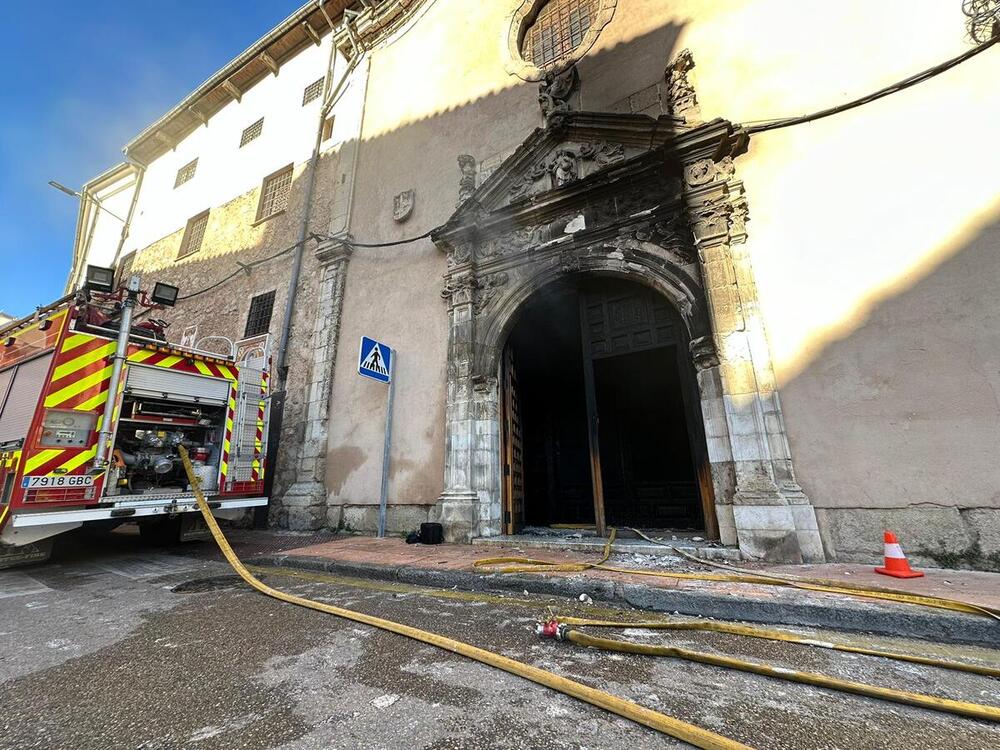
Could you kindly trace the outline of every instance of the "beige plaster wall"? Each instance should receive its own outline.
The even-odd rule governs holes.
[[[1000,53],[992,52],[904,93],[825,121],[755,136],[737,164],[750,204],[749,245],[799,479],[818,508],[1000,507],[994,446],[1000,438],[1000,409],[997,404],[1000,305],[988,287],[999,271],[996,249],[1000,216],[999,152],[983,140],[1000,116]],[[869,92],[968,49],[960,5],[931,0],[827,3],[783,0],[619,0],[616,13],[580,66],[582,108],[658,112],[665,64],[682,48],[691,48],[702,115],[745,123],[810,112]],[[482,159],[508,154],[540,123],[536,87],[505,72],[506,17],[521,3],[511,0],[477,3],[474,24],[464,0],[435,0],[416,20],[373,52],[351,229],[361,241],[383,241],[418,235],[447,219],[456,199],[459,153]],[[445,259],[425,240],[387,250],[358,250],[351,260],[332,403],[328,481],[333,502],[372,504],[377,500],[385,390],[356,376],[357,339],[363,334],[381,337],[401,350],[390,501],[399,503],[432,504],[442,488],[447,319],[439,295]],[[416,190],[416,209],[405,224],[392,221],[392,197],[407,188]]]
[[[988,288],[999,272],[1000,155],[974,134],[991,131],[1000,116],[1000,55],[993,50],[935,79],[881,101],[820,122],[757,135],[738,164],[750,202],[749,243],[798,477],[818,508],[1000,507],[1000,472],[994,455],[1000,436],[1000,410],[995,393],[1000,383],[1000,303]],[[683,2],[671,4],[692,19],[679,42],[693,51],[697,64],[695,79],[703,113],[744,123],[813,111],[868,93],[970,49],[959,4],[930,1],[814,3],[762,0],[755,2]]]
[[[537,101],[538,83],[524,81],[506,72],[506,35],[510,15],[521,2],[505,0],[477,3],[472,24],[468,3],[461,0],[435,0],[411,23],[372,52],[351,225],[352,236],[363,242],[391,241],[419,235],[449,219],[458,198],[458,154],[471,154],[479,161],[509,155],[542,121]],[[433,505],[443,488],[446,361],[448,329],[446,307],[440,296],[446,259],[428,239],[389,249],[357,249],[350,262],[333,390],[327,479],[331,502],[352,506],[378,503],[386,388],[356,375],[359,336],[375,336],[398,348],[399,360],[389,495],[389,503]],[[625,93],[657,83],[662,76],[675,28],[657,28],[650,16],[664,16],[656,0],[647,0],[628,13],[617,12],[581,66],[583,102],[593,108],[617,101]],[[403,224],[392,219],[393,196],[407,189],[415,190],[414,214]]]

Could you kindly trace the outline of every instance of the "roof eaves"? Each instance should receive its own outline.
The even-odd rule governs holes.
[[[206,80],[179,103],[127,143],[122,152],[126,154],[166,125],[171,119],[184,112],[192,105],[259,55],[270,45],[301,22],[320,7],[320,1],[324,6],[330,4],[331,0],[312,0],[303,5],[259,39],[253,44]],[[342,8],[336,15],[342,14]]]

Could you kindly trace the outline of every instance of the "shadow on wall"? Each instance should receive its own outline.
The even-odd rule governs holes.
[[[979,234],[926,271],[873,306],[864,321],[850,321],[847,332],[821,349],[781,390],[785,416],[798,477],[816,506],[827,551],[839,559],[876,559],[883,527],[894,528],[911,554],[923,550],[923,559],[985,566],[1000,549],[1000,475],[995,446],[1000,445],[1000,304],[992,287],[999,276],[1000,212]],[[378,498],[383,416],[381,391],[353,376],[356,337],[384,333],[414,342],[416,352],[401,359],[409,386],[397,393],[395,445],[389,503],[426,512],[443,490],[447,312],[439,297],[446,260],[428,239],[390,248],[357,250],[349,263],[333,397],[327,465],[319,468],[333,504],[371,510]],[[480,162],[508,156],[542,121],[538,105],[538,85],[510,77],[508,86],[471,100],[453,97],[457,103],[384,129],[360,143],[351,232],[360,242],[388,242],[422,234],[449,219],[458,197],[458,154],[470,154]],[[235,266],[268,256],[296,242],[308,170],[296,171],[287,212],[253,228],[258,189],[216,209],[201,254],[174,263],[181,231],[140,252],[136,267],[181,287],[181,295],[211,285],[231,273]],[[579,64],[581,90],[578,100],[585,109],[637,111],[655,115],[665,111],[664,69],[673,56],[683,25],[667,24],[585,57]],[[281,492],[295,480],[297,447],[303,442],[319,275],[312,242],[306,248],[288,354],[289,376],[272,518],[283,524]],[[292,256],[288,253],[180,306],[163,317],[191,322],[236,339],[242,335],[251,296],[274,289],[273,335],[280,331]],[[348,168],[330,151],[320,159],[309,230],[325,234]],[[413,188],[416,196],[412,215],[402,223],[393,220],[393,196]],[[408,526],[396,525],[390,510],[389,530],[409,530],[418,517],[399,513]],[[463,76],[454,74],[437,85],[463,87]],[[179,340],[183,327],[178,321],[170,339]],[[355,144],[348,141],[338,153],[351,153]],[[353,526],[370,528],[359,514]],[[416,96],[402,87],[396,96]]]
[[[388,529],[407,532],[429,512],[443,490],[445,451],[445,413],[448,330],[447,307],[440,299],[447,260],[428,238],[396,247],[356,250],[350,261],[340,332],[339,359],[332,388],[332,407],[338,418],[331,419],[325,483],[331,505],[343,507],[342,522],[358,529],[370,528],[379,495],[384,398],[377,384],[364,382],[353,374],[358,336],[363,334],[406,343],[400,362],[400,388],[396,393],[389,499]],[[439,84],[453,89],[456,103],[381,130],[374,121],[365,131],[378,133],[361,141],[351,224],[352,235],[362,242],[389,242],[417,236],[447,221],[456,208],[460,175],[457,156],[469,153],[479,164],[494,165],[511,154],[544,121],[539,105],[539,83],[508,77],[504,87],[473,99],[462,93],[463,78],[457,70]],[[639,91],[647,91],[642,111],[654,117],[666,112],[665,70],[673,57],[682,26],[670,23],[589,55],[579,63],[580,89],[572,107],[608,111],[630,106],[629,97]],[[416,197],[412,213],[403,223],[393,219],[393,197],[411,189]],[[388,85],[375,59],[371,88]],[[397,97],[418,96],[399,80]],[[404,99],[399,111],[414,110],[413,102]],[[613,30],[618,16],[604,32]],[[421,85],[433,88],[434,80]]]
[[[839,560],[873,561],[881,557],[883,529],[895,530],[907,553],[921,563],[1000,570],[1000,381],[1000,300],[995,289],[1000,273],[1000,205],[981,229],[954,249],[941,248],[934,260],[879,302],[842,337],[827,344],[795,377],[780,388],[797,475],[816,507],[825,546]]]

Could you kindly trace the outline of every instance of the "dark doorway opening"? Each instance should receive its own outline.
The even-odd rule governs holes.
[[[596,412],[604,518],[607,525],[671,529],[705,529],[706,489],[700,484],[698,468],[706,461],[700,405],[687,349],[686,332],[680,317],[664,297],[640,285],[613,279],[587,279],[577,283],[561,282],[545,287],[526,302],[508,340],[502,364],[502,428],[506,534],[525,526],[595,525],[595,484],[592,480],[588,387],[592,388],[592,407]]]

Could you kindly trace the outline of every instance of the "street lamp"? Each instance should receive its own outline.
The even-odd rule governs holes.
[[[52,187],[72,197],[84,199],[85,197],[93,202],[99,208],[120,221],[127,224],[126,220],[104,207],[102,203],[95,197],[91,195],[85,196],[79,192],[63,185],[51,179],[48,184]]]

